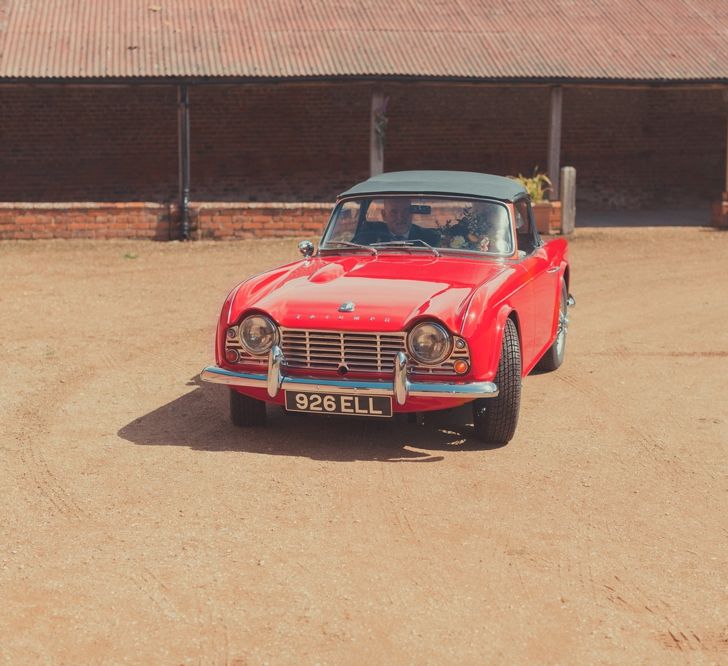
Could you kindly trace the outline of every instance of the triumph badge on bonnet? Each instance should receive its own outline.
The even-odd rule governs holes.
[[[341,304],[341,305],[338,309],[339,312],[353,312],[355,308],[355,304],[356,303],[349,301]]]

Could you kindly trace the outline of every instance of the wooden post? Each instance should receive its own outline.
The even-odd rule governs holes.
[[[373,92],[372,97],[370,119],[370,176],[374,176],[382,173],[384,168],[384,147],[387,121],[386,112],[387,99],[381,90],[378,89]]]
[[[562,90],[561,86],[556,86],[551,88],[550,103],[550,114],[548,148],[548,156],[547,173],[552,182],[552,187],[551,198],[559,195],[560,189],[559,179],[560,177],[560,158],[562,123]]]
[[[575,226],[575,214],[576,170],[574,167],[566,166],[561,169],[561,183],[560,196],[562,207],[562,234],[567,235],[573,233]]]

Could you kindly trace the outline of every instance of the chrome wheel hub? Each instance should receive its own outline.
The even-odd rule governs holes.
[[[568,311],[565,303],[562,302],[559,315],[556,344],[557,344],[557,352],[560,356],[563,352],[565,344],[565,340],[568,329],[569,318],[568,317]]]

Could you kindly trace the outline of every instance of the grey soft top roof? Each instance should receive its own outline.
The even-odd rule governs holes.
[[[495,198],[504,201],[511,201],[526,192],[523,186],[517,181],[505,177],[473,172],[433,170],[429,171],[405,171],[385,173],[373,177],[356,185],[339,195],[340,198],[373,194],[428,194],[459,195]]]

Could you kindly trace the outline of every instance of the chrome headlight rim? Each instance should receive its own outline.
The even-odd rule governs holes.
[[[274,321],[268,316],[261,313],[252,313],[243,318],[238,326],[238,339],[240,343],[246,351],[254,356],[264,356],[268,354],[273,346],[279,342],[280,336],[278,327]],[[264,347],[254,347],[249,344],[245,337],[245,326],[246,322],[250,322],[255,319],[260,319],[267,323],[271,331],[271,338],[269,343],[266,343]]]
[[[407,335],[406,340],[407,352],[417,363],[429,366],[436,366],[440,365],[450,357],[453,351],[454,339],[445,326],[436,321],[426,320],[418,323],[411,329]],[[433,359],[428,358],[424,358],[417,354],[412,343],[412,339],[415,333],[421,328],[426,326],[431,326],[441,333],[445,344],[443,352],[438,356]]]

